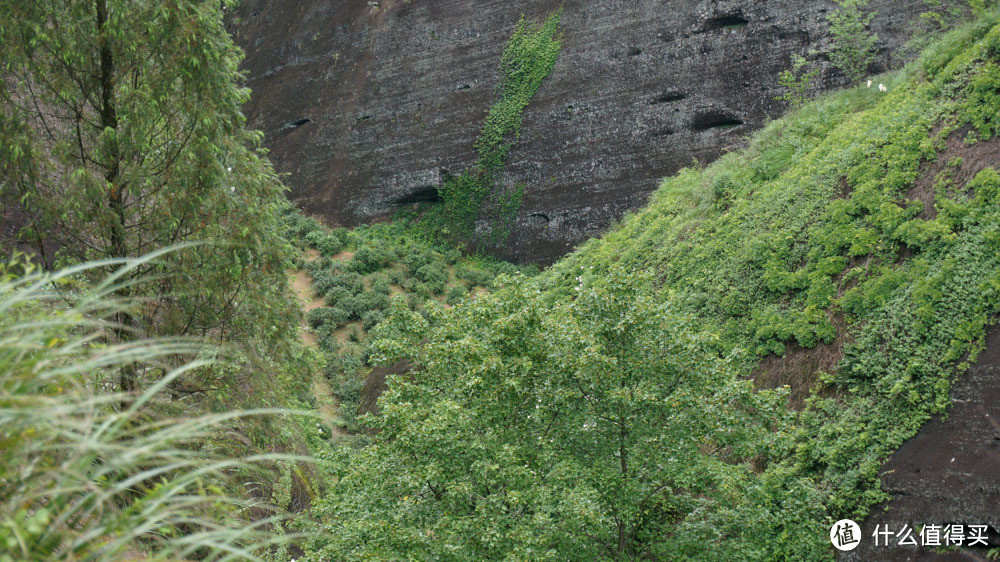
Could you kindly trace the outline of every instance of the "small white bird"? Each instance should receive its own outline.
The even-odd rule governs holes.
[[[879,91],[883,92],[887,92],[887,87],[882,84],[879,84]]]
[[[867,86],[869,89],[872,85],[872,80],[869,79],[867,82]]]

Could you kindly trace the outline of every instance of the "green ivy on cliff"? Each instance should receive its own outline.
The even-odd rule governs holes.
[[[440,188],[440,194],[443,202],[432,222],[446,230],[445,234],[463,241],[471,241],[475,238],[476,221],[485,214],[489,230],[487,235],[491,241],[505,239],[509,233],[510,225],[519,210],[524,187],[522,183],[506,190],[500,181],[509,152],[520,136],[523,112],[547,76],[552,72],[561,48],[560,9],[550,15],[540,24],[534,24],[522,16],[504,50],[499,67],[502,81],[497,90],[499,100],[490,108],[480,135],[475,144],[478,156],[475,166],[456,177],[448,178]]]

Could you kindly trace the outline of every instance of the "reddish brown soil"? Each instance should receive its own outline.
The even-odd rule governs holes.
[[[410,373],[413,369],[413,365],[410,361],[403,360],[392,365],[383,367],[377,367],[373,368],[367,378],[361,393],[361,401],[359,409],[360,414],[371,413],[378,414],[377,400],[387,388],[386,379],[392,375],[405,375]]]
[[[944,146],[935,160],[924,163],[919,178],[905,197],[909,200],[920,200],[924,206],[919,218],[932,219],[938,215],[935,206],[935,187],[940,180],[946,178],[950,181],[952,188],[963,188],[972,178],[986,167],[996,166],[1000,159],[1000,137],[994,137],[989,140],[968,144],[964,142],[972,128],[967,126],[954,130],[944,141]],[[961,162],[957,167],[948,164],[957,158],[961,158]]]
[[[846,324],[839,316],[833,319],[838,336],[831,344],[820,344],[812,348],[805,348],[797,344],[789,344],[783,356],[772,355],[765,357],[751,375],[757,386],[764,389],[779,388],[786,385],[790,387],[789,406],[795,409],[800,409],[817,381],[820,373],[833,373],[842,356],[846,333]]]
[[[334,436],[346,435],[339,427],[340,418],[338,414],[339,405],[328,382],[322,373],[315,373],[312,388],[316,401],[317,410],[326,426],[331,429]],[[291,285],[305,312],[324,306],[324,300],[314,292],[311,279],[306,272],[298,270],[291,272]],[[300,327],[300,334],[303,341],[306,345],[315,347],[318,343],[315,333],[313,333],[304,322]],[[318,254],[310,254],[316,250],[306,251],[306,261],[312,261],[318,258]]]
[[[892,497],[888,504],[874,507],[872,514],[861,525],[863,535],[869,540],[841,560],[921,561],[926,560],[986,560],[987,549],[966,550],[958,552],[938,553],[928,548],[910,547],[874,547],[871,543],[871,534],[877,525],[889,525],[893,530],[905,523],[912,528],[925,524],[945,525],[954,523],[990,525],[990,548],[1000,547],[1000,537],[995,530],[1000,529],[1000,327],[994,327],[988,337],[985,350],[968,372],[956,377],[951,391],[952,403],[946,418],[936,417],[924,425],[917,435],[903,444],[883,467],[882,486]]]

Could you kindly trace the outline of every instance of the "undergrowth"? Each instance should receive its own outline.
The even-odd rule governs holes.
[[[261,418],[278,418],[288,410],[258,409],[196,414],[190,408],[176,415],[167,414],[181,402],[170,396],[170,388],[185,377],[230,361],[232,356],[194,339],[151,338],[109,345],[105,335],[119,327],[112,321],[117,313],[137,307],[137,302],[117,296],[129,273],[152,259],[106,260],[45,274],[17,255],[0,262],[0,561],[39,560],[114,560],[147,558],[159,560],[259,560],[283,550],[300,535],[281,531],[289,521],[280,485],[248,495],[244,485],[268,480],[275,465],[297,466],[302,457],[269,453],[255,454],[260,448],[234,445],[247,426],[260,427]],[[138,370],[153,382],[136,394],[106,391],[125,369]],[[116,267],[115,273],[92,285],[86,275]]]
[[[411,216],[401,215],[394,222],[359,226],[352,229],[326,227],[313,218],[302,216],[289,205],[284,214],[284,235],[302,250],[313,249],[319,254],[315,259],[300,258],[297,265],[309,274],[314,291],[324,300],[324,305],[309,312],[306,320],[317,337],[320,351],[325,359],[324,371],[341,406],[340,411],[345,430],[356,433],[359,429],[356,419],[365,378],[370,370],[369,332],[386,317],[394,301],[423,316],[430,317],[434,309],[449,308],[477,295],[495,290],[495,278],[500,274],[537,274],[535,266],[520,267],[486,257],[465,255],[459,249],[442,244],[423,230]]]

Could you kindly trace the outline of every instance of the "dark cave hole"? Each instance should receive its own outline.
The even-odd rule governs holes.
[[[424,203],[435,203],[441,201],[440,195],[436,186],[427,186],[416,190],[403,196],[394,202],[398,205],[406,205]]]
[[[299,127],[312,122],[311,119],[305,118],[291,122],[289,125],[291,127]]]
[[[471,85],[467,84],[461,84],[463,85],[458,86],[457,90],[467,90],[471,89]]]
[[[749,24],[749,21],[737,14],[727,14],[712,18],[706,22],[702,31],[727,30],[743,28]]]
[[[699,114],[693,119],[691,125],[691,129],[695,131],[705,131],[713,129],[718,129],[722,130],[731,129],[743,125],[744,121],[735,115],[725,112],[716,111]]]
[[[685,93],[680,91],[668,91],[650,101],[650,105],[655,105],[659,104],[677,102],[685,99],[689,96]]]
[[[632,57],[637,56],[642,54],[642,50],[634,47],[629,50],[628,55],[628,56]]]
[[[546,214],[542,213],[531,213],[528,217],[529,224],[536,226],[545,226],[551,221],[550,217]]]

